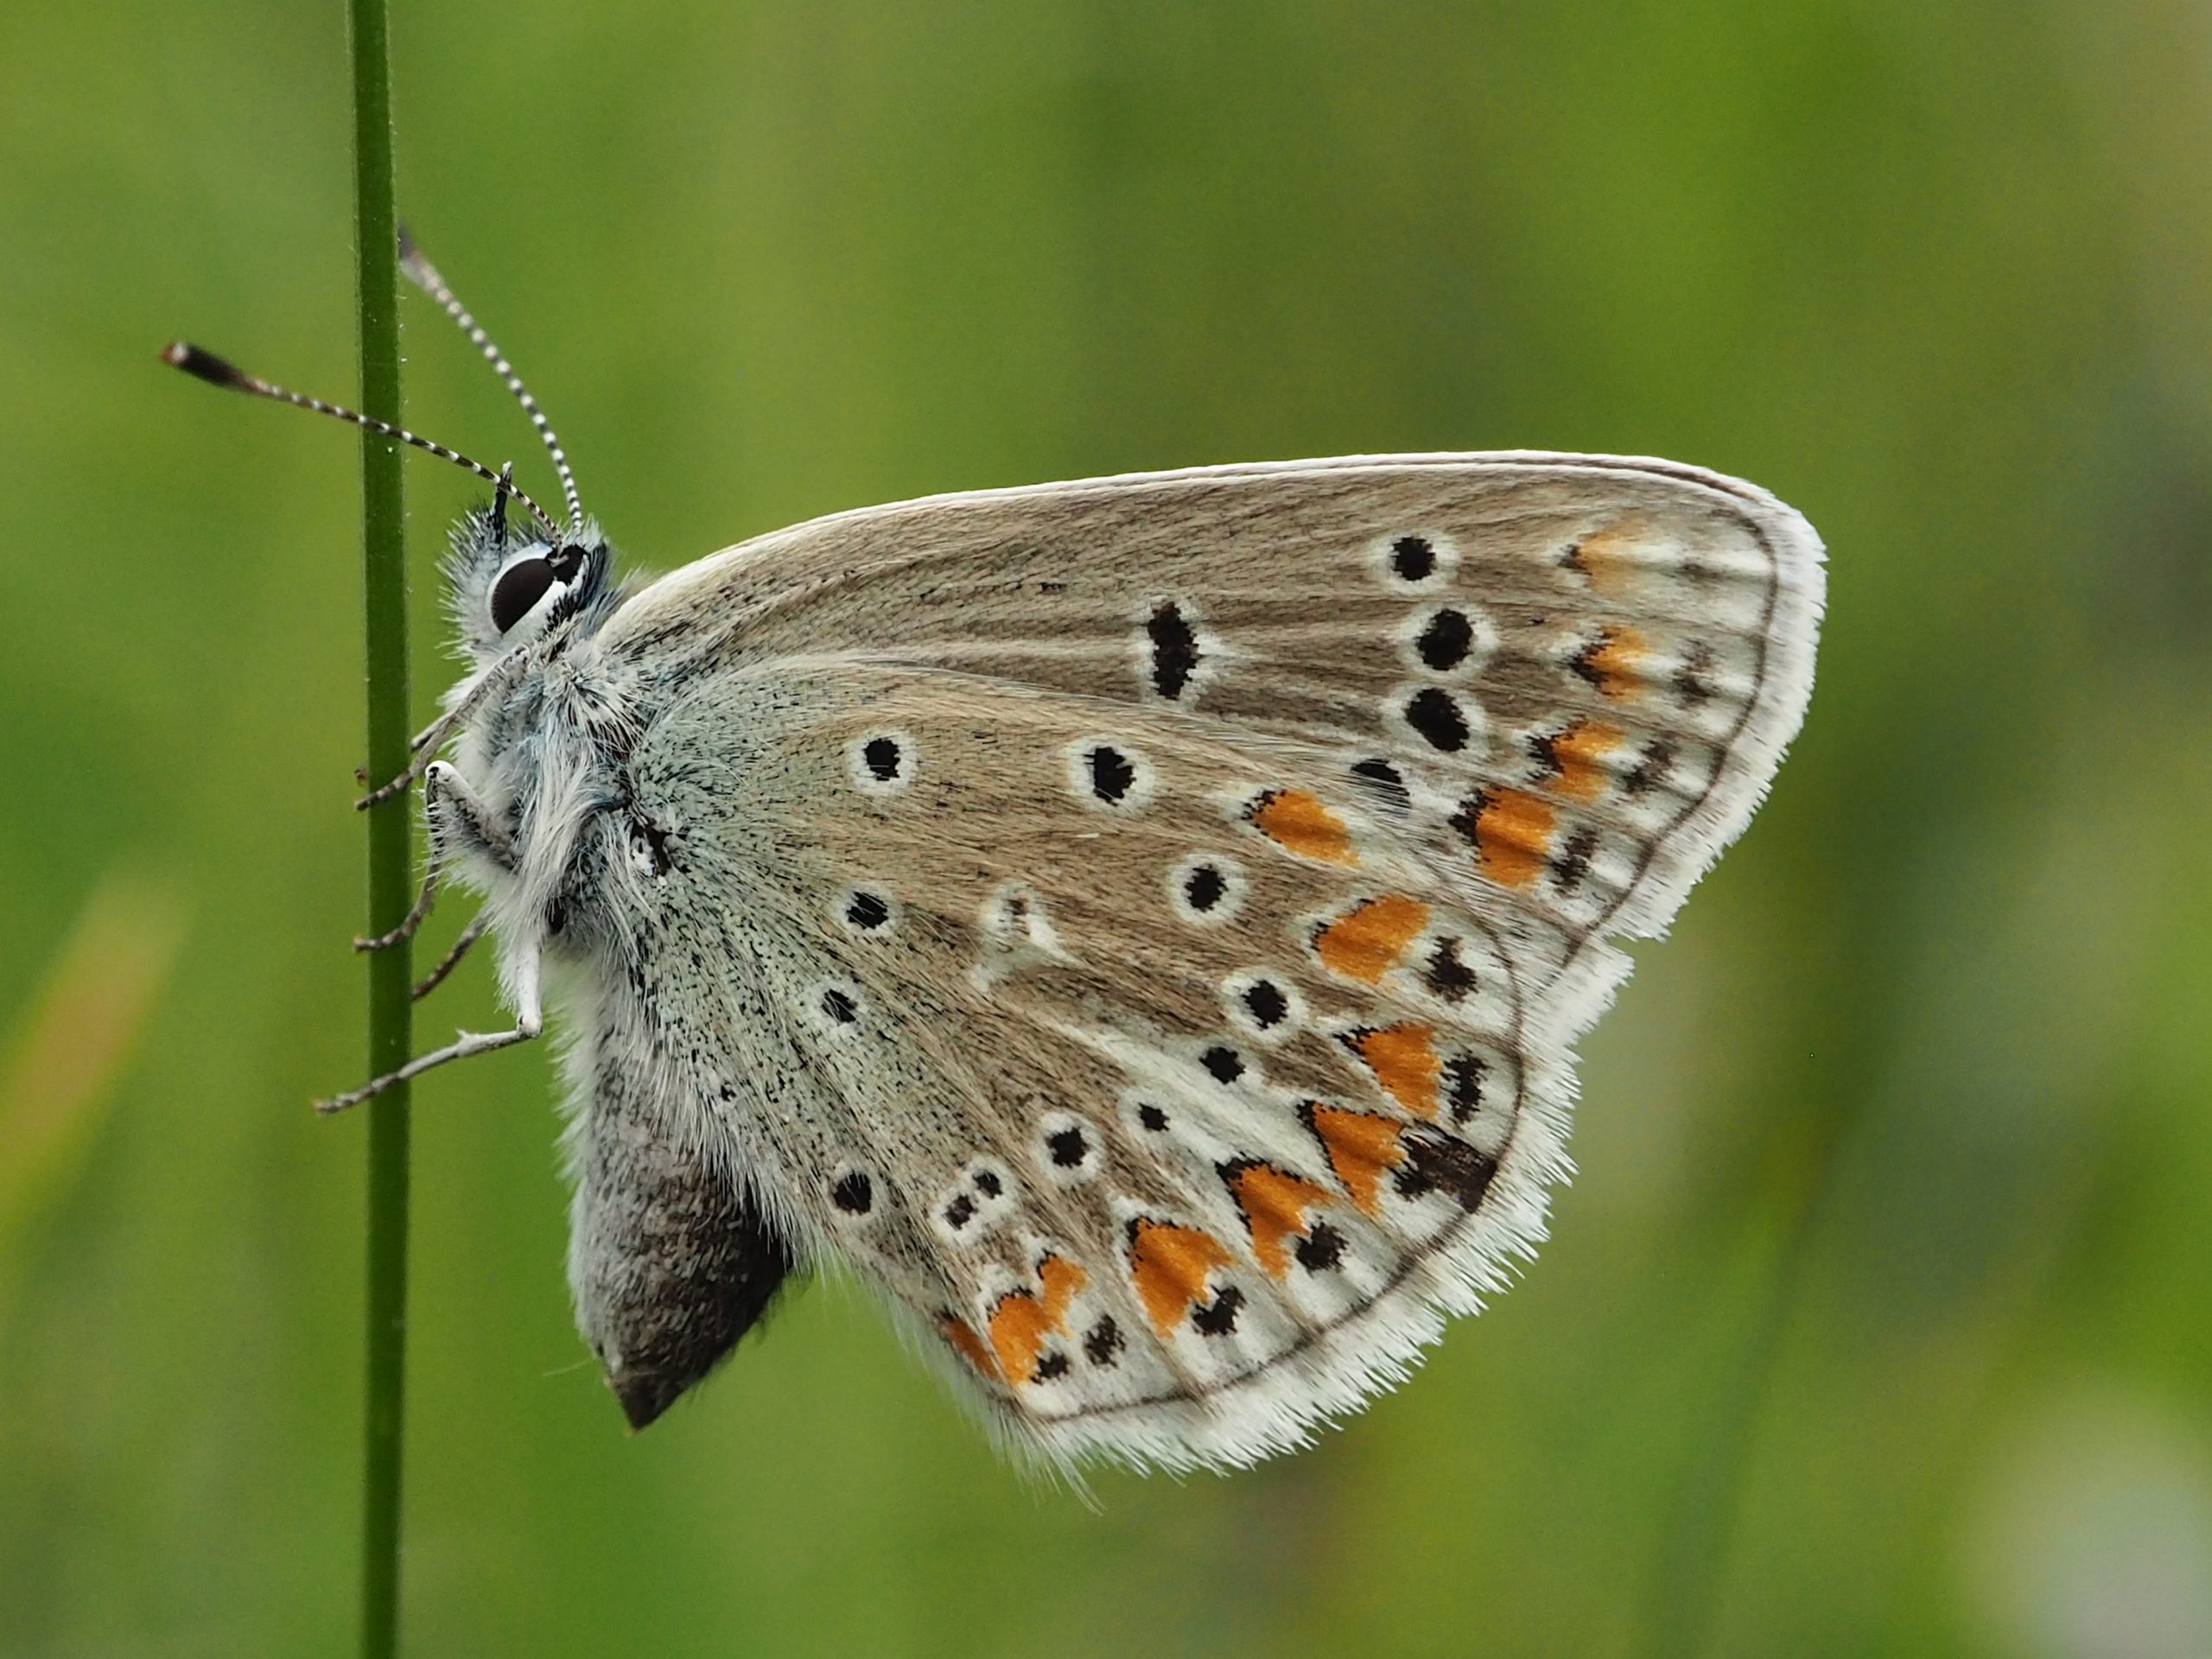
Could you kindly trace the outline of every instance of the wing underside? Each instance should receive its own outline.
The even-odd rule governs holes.
[[[1799,517],[1751,486],[1664,463],[1509,455],[1382,458],[1154,475],[931,500],[839,516],[732,550],[642,590],[596,642],[658,712],[630,761],[632,791],[668,855],[637,895],[646,924],[628,991],[696,1141],[785,1238],[874,1284],[1013,1446],[1056,1461],[1089,1452],[1170,1465],[1247,1460],[1301,1441],[1314,1423],[1400,1378],[1447,1314],[1471,1310],[1540,1239],[1574,1092],[1570,1048],[1627,969],[1611,938],[1656,932],[1758,803],[1803,710],[1821,590],[1818,543]]]

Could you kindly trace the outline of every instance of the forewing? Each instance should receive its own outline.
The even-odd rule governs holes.
[[[601,639],[665,709],[631,761],[634,791],[670,857],[639,902],[649,918],[635,987],[662,1052],[692,1058],[694,1091],[789,1235],[859,1268],[966,1376],[1017,1444],[1170,1463],[1243,1460],[1282,1446],[1386,1382],[1539,1237],[1573,1089],[1569,1046],[1626,969],[1609,936],[1656,931],[1755,805],[1803,710],[1821,592],[1818,543],[1801,518],[1751,486],[1661,462],[1516,455],[1372,459],[1153,475],[929,500],[829,518],[717,556],[643,591]]]

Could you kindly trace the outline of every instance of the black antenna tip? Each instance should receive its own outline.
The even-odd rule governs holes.
[[[397,225],[397,251],[399,259],[404,262],[412,260],[419,257],[416,245],[404,220]]]
[[[161,354],[162,361],[208,383],[232,389],[251,390],[251,377],[224,359],[186,341],[175,340],[165,347]]]

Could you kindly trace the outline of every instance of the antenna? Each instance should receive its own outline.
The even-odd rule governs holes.
[[[176,340],[162,350],[161,360],[212,385],[292,405],[343,420],[426,451],[476,474],[521,502],[546,533],[548,540],[557,544],[563,539],[550,516],[511,481],[511,469],[504,475],[451,448],[393,425],[321,399],[289,391],[247,372],[216,355],[188,342]]]
[[[584,516],[574,474],[561,442],[542,410],[509,361],[435,268],[423,254],[403,224],[398,229],[399,264],[406,276],[440,305],[485,356],[527,416],[546,448],[561,482],[570,519],[570,540],[582,542]]]

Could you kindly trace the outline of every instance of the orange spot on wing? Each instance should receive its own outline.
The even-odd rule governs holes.
[[[989,1338],[1001,1375],[1017,1382],[1033,1380],[1047,1335],[1065,1328],[1065,1315],[1072,1299],[1088,1281],[1081,1267],[1057,1255],[1046,1256],[1039,1266],[1039,1292],[1017,1291],[1002,1297],[993,1309],[988,1320]]]
[[[1402,1124],[1385,1117],[1317,1105],[1311,1109],[1309,1121],[1322,1142],[1332,1170],[1358,1209],[1370,1216],[1376,1212],[1381,1175],[1402,1161],[1407,1155],[1401,1141]]]
[[[955,1315],[946,1313],[938,1316],[940,1327],[952,1347],[982,1375],[993,1381],[999,1380],[1000,1373],[991,1353],[971,1327]]]
[[[1433,1029],[1426,1024],[1408,1023],[1353,1033],[1345,1040],[1371,1070],[1384,1090],[1409,1111],[1432,1119],[1437,1111],[1441,1062],[1434,1046]]]
[[[1211,1269],[1230,1265],[1232,1256],[1217,1240],[1201,1230],[1141,1218],[1134,1224],[1131,1247],[1132,1277],[1153,1325],[1164,1339],[1193,1305],[1206,1300],[1206,1276]]]
[[[1287,1273],[1290,1263],[1284,1241],[1306,1231],[1305,1210],[1331,1201],[1332,1195],[1322,1187],[1268,1165],[1255,1163],[1245,1166],[1232,1177],[1230,1185],[1250,1231],[1256,1259],[1268,1274],[1280,1279]]]
[[[1354,866],[1357,861],[1347,826],[1314,795],[1300,790],[1272,791],[1262,796],[1247,815],[1255,828],[1290,852],[1309,859]]]
[[[1385,895],[1364,902],[1344,916],[1325,925],[1315,937],[1315,948],[1325,966],[1340,975],[1371,985],[1376,984],[1427,923],[1428,906],[1402,895]]]
[[[1640,569],[1632,556],[1636,546],[1649,529],[1643,519],[1631,516],[1584,538],[1574,550],[1570,562],[1585,574],[1592,590],[1608,596],[1618,596],[1633,586]]]
[[[1575,658],[1576,670],[1606,697],[1616,700],[1634,700],[1643,693],[1640,664],[1649,653],[1649,646],[1639,630],[1624,626],[1605,627],[1598,639]]]
[[[1627,740],[1624,728],[1605,721],[1584,720],[1575,722],[1551,743],[1551,753],[1558,767],[1558,774],[1548,785],[1554,792],[1576,800],[1587,801],[1597,799],[1611,779],[1603,762],[1605,757]]]
[[[1540,798],[1518,790],[1500,788],[1484,791],[1467,803],[1451,822],[1475,844],[1480,872],[1493,881],[1508,887],[1527,887],[1540,875],[1556,825],[1555,809]]]

